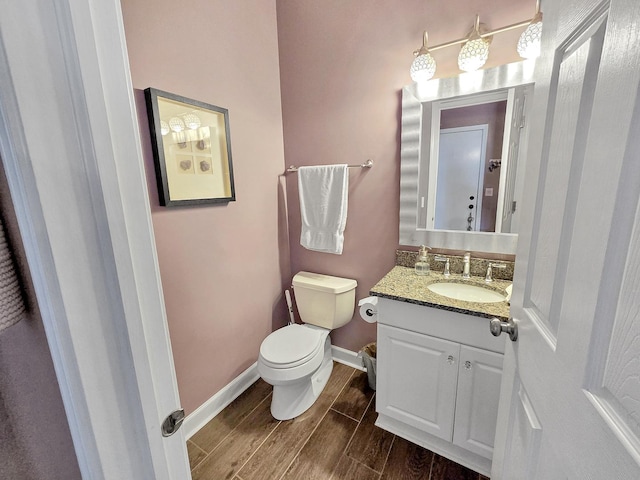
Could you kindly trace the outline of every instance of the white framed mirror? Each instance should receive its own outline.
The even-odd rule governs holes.
[[[437,248],[515,254],[517,241],[518,203],[524,180],[524,153],[526,149],[526,110],[533,92],[533,72],[536,61],[525,61],[419,84],[414,83],[404,87],[402,93],[400,226],[400,245],[427,245]]]

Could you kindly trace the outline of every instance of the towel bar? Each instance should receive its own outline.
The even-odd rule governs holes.
[[[347,165],[349,169],[350,168],[372,168],[373,166],[373,161],[369,158],[364,164],[354,165]],[[286,169],[285,173],[293,172],[297,172],[299,167],[295,166],[290,166]]]

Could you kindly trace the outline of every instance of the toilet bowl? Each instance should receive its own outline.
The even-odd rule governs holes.
[[[358,284],[355,280],[305,272],[300,272],[293,277],[293,287],[300,316],[304,324],[291,324],[275,331],[265,338],[261,345],[258,360],[258,371],[263,380],[274,386],[270,413],[278,420],[287,420],[298,416],[311,407],[326,385],[333,367],[331,348],[330,331],[347,323],[352,319],[355,302],[355,288]]]
[[[274,386],[271,407],[272,416],[280,421],[295,418],[312,406],[316,399],[325,387],[333,367],[330,338],[328,330],[308,325],[293,324],[282,328],[269,335],[261,345],[258,363],[258,371],[264,381]]]

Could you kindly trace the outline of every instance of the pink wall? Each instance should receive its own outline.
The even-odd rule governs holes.
[[[138,112],[151,197],[152,216],[179,389],[183,406],[189,414],[256,361],[262,339],[286,319],[281,281],[289,282],[289,255],[283,218],[279,176],[284,170],[283,143],[275,2],[260,0],[233,2],[221,0],[194,0],[188,3],[171,0],[122,0],[122,7],[133,82],[138,98]],[[173,208],[159,207],[142,89],[153,87],[229,109],[232,157],[237,201],[225,205]]]
[[[308,270],[354,278],[358,281],[357,298],[367,296],[369,290],[394,264],[398,238],[400,135],[400,88],[411,81],[408,70],[413,58],[412,52],[421,46],[423,29],[428,29],[431,46],[467,36],[477,13],[490,28],[500,27],[530,18],[536,9],[534,0],[451,0],[444,2],[417,0],[334,0],[319,2],[315,0],[277,0],[279,50],[286,160],[288,164],[303,165],[341,163],[362,163],[369,157],[376,163],[371,171],[352,171],[350,178],[349,207],[343,255],[337,256],[308,251],[299,246],[300,221],[295,178],[289,179],[288,190],[290,201],[291,271]],[[332,334],[333,344],[356,351],[375,337],[375,325],[367,324],[356,316],[353,321]],[[520,31],[498,35],[493,40],[487,67],[518,61],[515,47]],[[436,78],[457,75],[457,47],[433,52],[438,66]]]

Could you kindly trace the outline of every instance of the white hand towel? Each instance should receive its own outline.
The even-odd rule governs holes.
[[[298,167],[298,181],[302,228],[300,242],[302,246],[310,250],[336,254],[342,253],[347,214],[348,198],[348,165],[330,165],[326,166]]]

